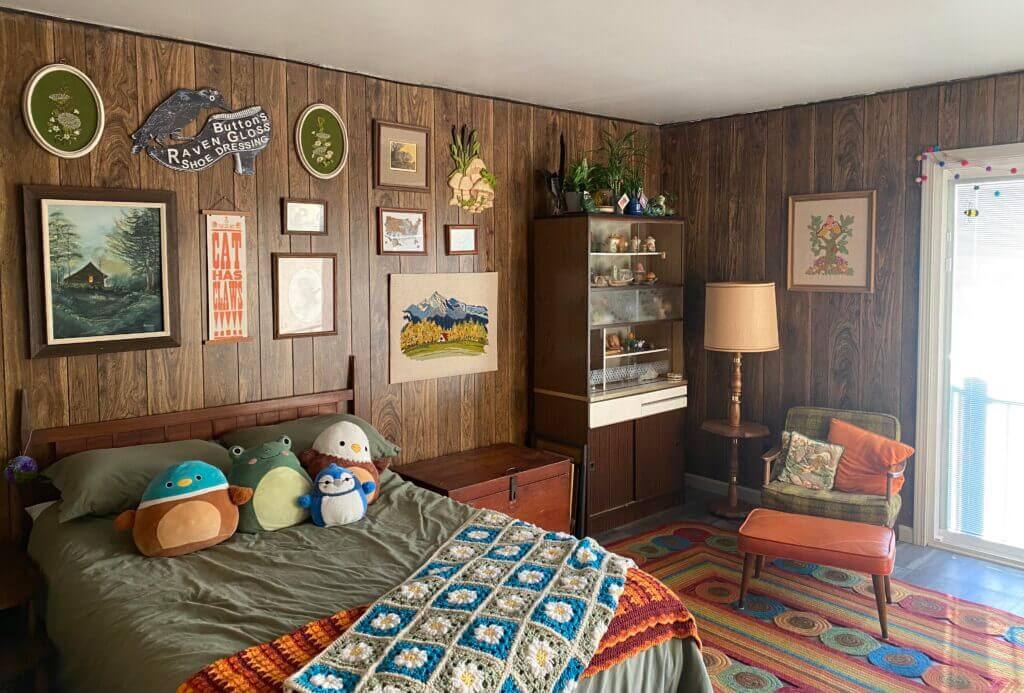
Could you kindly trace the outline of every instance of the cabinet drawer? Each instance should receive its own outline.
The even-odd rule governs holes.
[[[453,492],[452,497],[474,507],[496,510],[551,531],[570,531],[571,476],[566,474],[517,487],[516,500],[511,500],[509,490],[471,499],[461,499]]]
[[[591,429],[683,408],[687,407],[687,385],[659,390],[594,402],[589,405],[589,425]]]

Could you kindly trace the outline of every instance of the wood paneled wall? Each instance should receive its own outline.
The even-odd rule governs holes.
[[[904,441],[914,444],[918,308],[920,201],[915,155],[934,143],[949,148],[1005,143],[1024,139],[1024,81],[1018,73],[664,127],[662,131],[663,185],[680,195],[680,208],[688,219],[686,360],[690,392],[687,432],[689,470],[725,480],[724,450],[721,441],[699,431],[700,421],[726,415],[729,356],[703,350],[704,282],[727,280],[775,281],[777,286],[781,351],[744,357],[744,418],[767,423],[777,436],[788,407],[805,404],[888,412],[900,416]],[[872,294],[811,293],[786,291],[787,200],[790,194],[866,189],[878,190],[876,291]],[[760,484],[759,447],[749,443],[741,471],[743,484],[757,489]],[[913,523],[913,466],[904,494],[903,524]]]
[[[17,441],[16,392],[23,387],[30,396],[33,421],[40,426],[57,426],[338,389],[349,383],[348,354],[355,354],[356,409],[404,449],[400,463],[502,441],[524,441],[527,427],[527,248],[529,220],[549,207],[536,171],[557,166],[559,132],[565,132],[570,157],[597,146],[599,131],[614,121],[500,100],[402,84],[300,64],[0,10],[0,329],[2,337],[0,448],[10,455]],[[34,360],[27,359],[23,228],[19,185],[30,183],[175,190],[177,199],[182,342],[181,348]],[[388,385],[388,274],[402,272],[463,272],[500,272],[499,371],[396,385]],[[230,158],[199,174],[173,173],[143,155],[131,156],[129,136],[163,97],[180,87],[218,87],[235,108],[259,103],[269,112],[275,129],[270,146],[257,158],[255,177],[234,175]],[[74,160],[58,160],[34,143],[19,116],[23,87],[38,66],[63,60],[89,73],[105,100],[107,123],[101,143],[89,156]],[[250,342],[204,346],[205,248],[200,209],[215,206],[255,211],[249,222]],[[272,339],[271,252],[290,251],[337,252],[339,259],[338,336],[283,340]],[[375,190],[372,185],[371,123],[375,118],[432,127],[432,193],[403,193]],[[343,115],[350,137],[350,158],[341,176],[325,182],[308,175],[295,156],[293,131],[298,114],[313,101],[329,102]],[[449,142],[451,126],[464,123],[478,129],[485,160],[500,181],[495,208],[474,217],[448,205]],[[379,205],[426,208],[431,253],[424,257],[383,257],[376,254],[376,209]],[[281,235],[280,200],[286,196],[324,198],[330,205],[330,235],[324,239]],[[461,257],[444,255],[444,223],[479,223],[481,254]],[[637,127],[654,142],[649,187],[657,188],[659,129],[622,123],[623,128]]]

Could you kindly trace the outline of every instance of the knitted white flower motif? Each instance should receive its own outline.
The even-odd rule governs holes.
[[[484,690],[485,684],[485,676],[480,666],[472,662],[460,662],[454,669],[451,682],[452,690],[458,693],[480,693]]]
[[[509,536],[512,541],[526,541],[534,539],[536,537],[532,531],[525,529],[518,529]]]
[[[499,513],[493,511],[484,516],[484,521],[493,524],[499,524],[504,522],[505,516]]]
[[[384,612],[377,615],[371,622],[371,626],[378,630],[389,630],[399,625],[400,623],[400,618],[398,614],[388,612]]]
[[[584,589],[586,586],[586,580],[580,576],[576,575],[569,575],[561,577],[560,582],[561,586],[566,589],[575,591]]]
[[[400,593],[405,599],[413,601],[419,601],[426,597],[429,592],[427,586],[419,582],[413,582],[411,583],[403,584],[400,589]]]
[[[462,545],[457,545],[449,548],[449,555],[458,559],[467,559],[473,557],[475,553],[474,549],[470,547]]]
[[[555,663],[555,653],[553,648],[544,640],[537,639],[532,641],[528,644],[526,652],[528,665],[533,673],[538,676],[545,676],[553,671]]]
[[[495,554],[501,556],[514,556],[518,555],[520,551],[520,547],[516,546],[503,546],[495,550]]]
[[[367,688],[367,693],[403,693],[402,689],[392,684],[381,684],[379,683],[368,689]]]
[[[545,606],[545,615],[549,618],[559,623],[566,623],[574,616],[574,610],[569,603],[561,601],[550,601]]]
[[[339,655],[342,660],[351,663],[356,663],[363,662],[370,658],[373,652],[371,647],[364,643],[360,642],[355,642],[347,645],[339,651]]]
[[[453,625],[449,619],[442,617],[434,617],[423,623],[420,629],[424,632],[435,637],[441,636],[447,634]]]
[[[501,597],[496,601],[497,605],[502,611],[510,613],[518,611],[522,609],[525,603],[523,598],[517,595],[512,594]]]
[[[442,575],[450,569],[445,566],[440,566],[429,569],[427,572],[431,575]]]
[[[540,557],[547,560],[554,560],[562,557],[562,550],[556,547],[547,547],[539,553]]]
[[[622,594],[624,589],[623,585],[617,583],[613,583],[608,586],[607,590],[610,595],[617,598]]]
[[[485,540],[490,537],[490,533],[482,530],[472,530],[467,533],[467,537],[474,540]]]
[[[495,645],[500,641],[504,634],[505,630],[502,626],[495,624],[478,625],[474,630],[473,637],[477,640],[491,645]]]
[[[524,584],[535,584],[540,582],[543,578],[543,573],[536,570],[521,570],[517,575],[517,580]]]
[[[475,590],[465,589],[457,589],[448,594],[447,601],[452,604],[465,605],[473,602],[477,597]]]
[[[474,572],[476,577],[483,580],[491,580],[500,576],[502,571],[497,566],[484,564],[477,567]]]
[[[325,690],[343,690],[345,686],[345,682],[340,678],[332,674],[327,674],[319,673],[310,677],[310,683],[319,688]]]
[[[586,547],[582,547],[577,550],[576,555],[577,560],[582,563],[590,563],[597,557],[597,553]]]
[[[427,653],[419,648],[413,647],[401,651],[394,659],[394,662],[397,666],[408,669],[414,669],[422,667],[427,662]]]

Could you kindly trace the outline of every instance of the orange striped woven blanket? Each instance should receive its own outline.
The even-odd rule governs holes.
[[[268,692],[281,690],[283,681],[325,648],[353,624],[367,607],[356,607],[308,624],[271,642],[251,647],[231,656],[216,661],[195,674],[178,688],[178,693],[238,693],[244,691]],[[669,639],[693,637],[700,644],[693,617],[676,595],[657,579],[636,568],[628,570],[627,579],[615,615],[583,677],[591,676]]]

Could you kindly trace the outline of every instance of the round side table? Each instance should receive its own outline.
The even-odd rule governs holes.
[[[709,510],[712,514],[729,519],[743,519],[749,513],[751,506],[738,500],[739,446],[741,440],[762,438],[770,436],[769,428],[761,424],[750,422],[742,422],[737,426],[732,426],[724,419],[706,420],[701,427],[704,431],[729,440],[728,462],[729,484],[727,498],[712,505]]]

